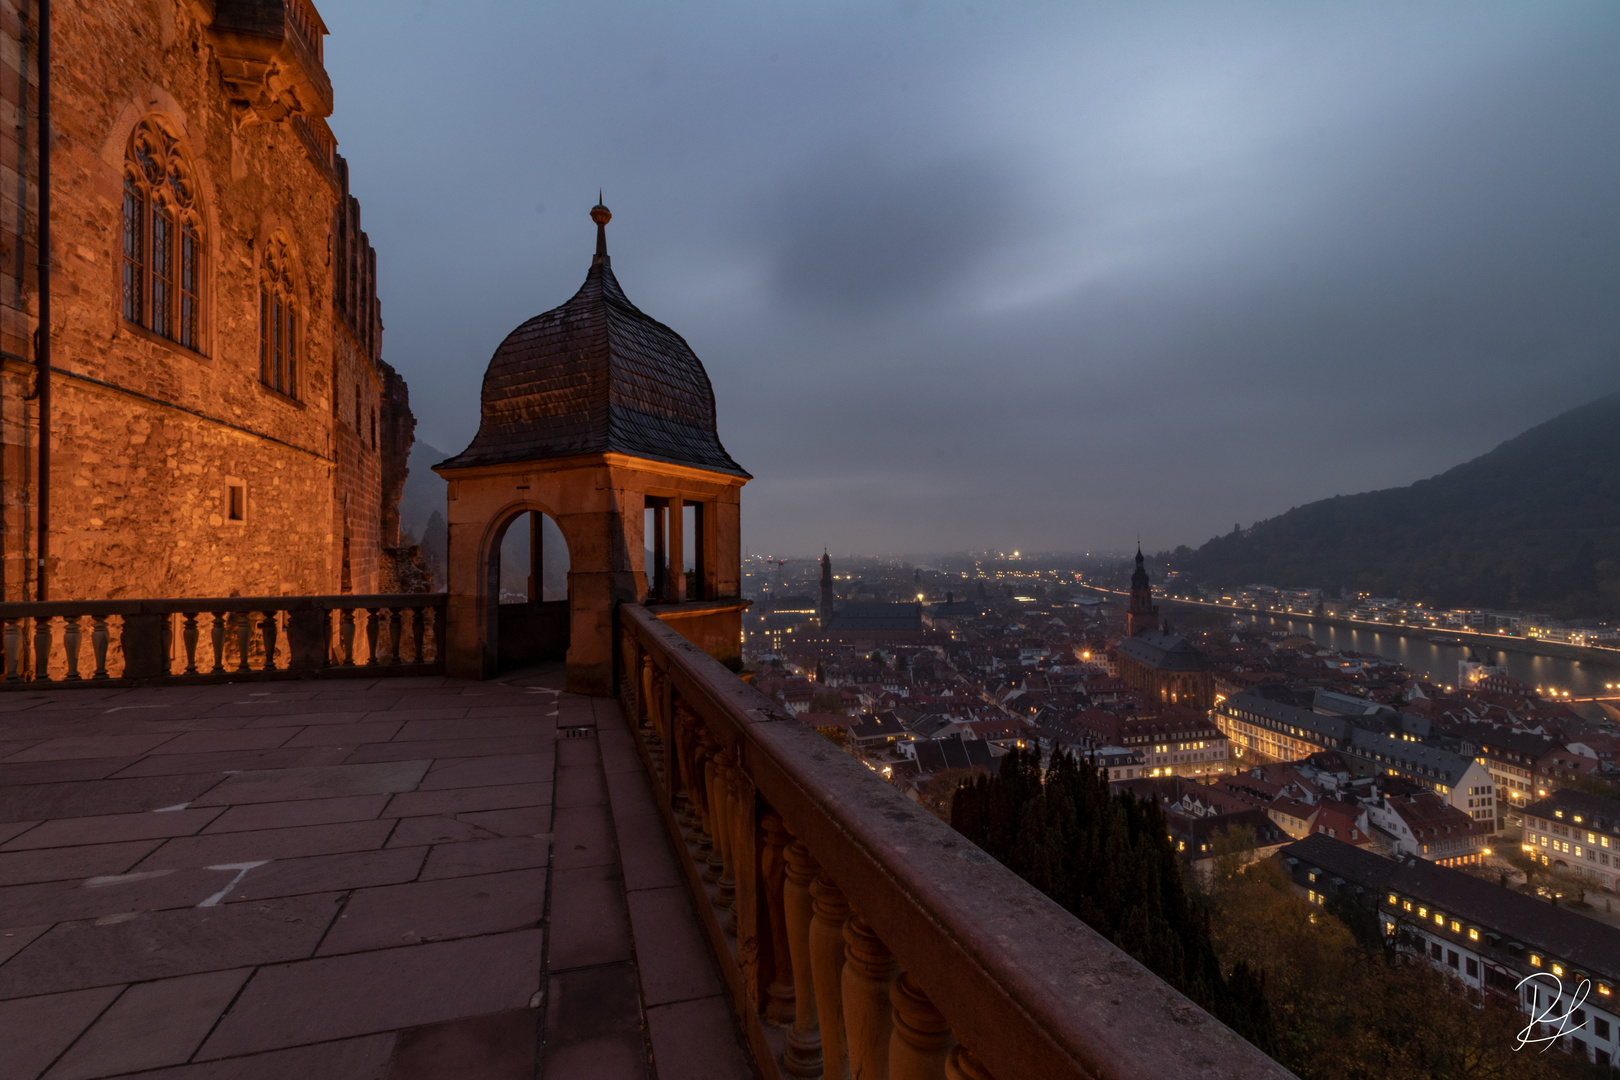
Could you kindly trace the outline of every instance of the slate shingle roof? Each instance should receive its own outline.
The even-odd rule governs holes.
[[[594,262],[581,289],[567,303],[526,321],[508,335],[495,352],[483,378],[480,430],[468,448],[439,466],[453,468],[509,463],[601,452],[616,452],[749,478],[718,441],[713,388],[700,361],[679,334],[641,312],[625,296],[604,255]]]
[[[1158,670],[1193,672],[1206,670],[1208,665],[1203,656],[1182,637],[1151,631],[1145,631],[1121,641],[1116,648],[1118,653]]]
[[[834,616],[829,620],[827,629],[837,631],[918,631],[922,629],[921,618],[922,606],[916,603],[849,603],[839,608]]]
[[[1565,908],[1554,906],[1460,871],[1411,857],[1398,862],[1318,833],[1281,848],[1278,857],[1296,860],[1295,876],[1314,868],[1371,891],[1376,899],[1392,892],[1418,900],[1542,954],[1560,958],[1585,971],[1594,970],[1612,980],[1620,977],[1620,931]]]

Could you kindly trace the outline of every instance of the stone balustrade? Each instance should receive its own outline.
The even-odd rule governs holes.
[[[87,682],[114,685],[258,680],[347,674],[440,674],[444,668],[439,642],[445,624],[446,598],[443,593],[273,597],[243,597],[0,603],[0,640],[4,657],[4,688]]]
[[[618,607],[619,691],[678,853],[761,1075],[868,1080],[1013,1080],[1017,1078],[1282,1078],[1292,1075],[1137,962],[737,677],[643,606]]]

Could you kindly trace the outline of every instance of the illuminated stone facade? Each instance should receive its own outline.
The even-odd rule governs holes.
[[[52,599],[369,592],[391,577],[383,550],[397,544],[397,517],[384,503],[402,484],[403,454],[389,454],[398,477],[386,476],[380,442],[411,432],[402,380],[385,392],[375,260],[327,122],[333,100],[321,56],[325,26],[305,0],[102,0],[55,6],[52,23],[52,448],[49,589]],[[7,601],[33,597],[37,521],[37,422],[33,337],[37,321],[38,75],[32,4],[0,0],[0,347],[4,400],[0,423],[0,495],[4,510],[0,586]]]

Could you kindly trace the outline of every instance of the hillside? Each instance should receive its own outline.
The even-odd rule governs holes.
[[[1620,394],[1614,394],[1560,415],[1443,474],[1403,487],[1321,500],[1210,541],[1194,552],[1182,546],[1165,558],[1195,581],[1226,586],[1261,582],[1284,587],[1356,590],[1442,605],[1521,608],[1571,617],[1620,614]]]

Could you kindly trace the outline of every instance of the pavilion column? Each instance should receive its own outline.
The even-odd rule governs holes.
[[[686,579],[684,569],[684,504],[680,495],[668,499],[668,536],[669,540],[668,561],[668,576],[669,586],[666,595],[671,602],[683,602],[686,598]]]

